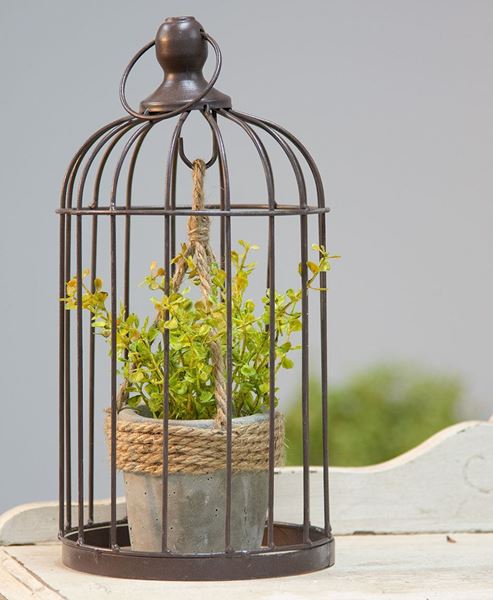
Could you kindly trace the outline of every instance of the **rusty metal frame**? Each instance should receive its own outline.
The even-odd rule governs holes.
[[[130,551],[127,523],[117,521],[116,419],[117,373],[115,328],[112,333],[110,367],[111,372],[110,519],[109,523],[94,523],[94,451],[95,347],[93,330],[88,331],[85,345],[81,304],[77,308],[75,322],[76,346],[75,361],[71,351],[72,323],[69,312],[59,305],[59,537],[63,544],[63,561],[67,566],[90,573],[132,578],[201,580],[214,579],[236,579],[289,575],[325,568],[334,563],[334,544],[331,532],[329,511],[327,383],[327,319],[326,274],[321,274],[319,326],[321,351],[320,374],[322,385],[323,475],[324,528],[312,527],[310,520],[309,417],[309,360],[307,275],[308,218],[318,219],[318,244],[326,246],[326,208],[322,180],[313,158],[297,138],[279,125],[221,106],[204,105],[198,102],[183,101],[181,109],[161,114],[136,113],[125,106],[130,116],[119,119],[101,128],[85,142],[70,163],[63,183],[59,210],[60,230],[59,297],[65,296],[65,282],[71,277],[74,254],[79,297],[82,291],[83,221],[87,219],[91,222],[90,269],[96,271],[101,220],[109,225],[110,257],[110,299],[112,320],[117,320],[118,249],[116,232],[118,220],[124,220],[123,266],[123,285],[125,306],[128,311],[130,296],[131,217],[142,216],[164,219],[163,246],[165,266],[169,266],[175,250],[175,218],[192,214],[191,205],[177,205],[176,173],[178,160],[189,166],[180,132],[192,106],[201,113],[211,130],[213,151],[208,168],[217,161],[220,181],[220,202],[195,212],[219,218],[221,223],[221,263],[226,273],[226,354],[227,376],[226,513],[224,528],[224,553],[181,555],[170,551],[167,544],[168,489],[169,341],[166,329],[164,336],[164,371],[162,551],[156,554]],[[301,389],[303,452],[303,513],[300,525],[275,522],[274,507],[275,491],[274,464],[275,326],[269,328],[270,401],[269,482],[267,519],[262,549],[250,552],[240,551],[231,546],[232,421],[232,369],[231,228],[233,219],[252,216],[268,219],[268,258],[266,286],[273,294],[276,280],[276,244],[275,225],[277,217],[298,218],[302,293]],[[256,149],[266,181],[267,197],[264,203],[240,204],[231,201],[228,162],[220,124],[221,119],[231,121],[245,133]],[[165,199],[162,205],[133,205],[132,198],[135,166],[146,138],[152,128],[171,116],[178,116],[171,138],[165,172]],[[278,144],[293,170],[297,187],[297,203],[279,205],[275,199],[274,174],[262,135],[268,135]],[[119,141],[125,145],[116,158],[110,195],[103,206],[100,201],[101,179]],[[78,512],[77,525],[72,524],[73,475],[72,471],[74,404],[76,409],[77,498]],[[308,168],[316,189],[316,204],[309,204],[303,166]],[[126,187],[119,193],[119,182],[126,165]],[[71,397],[71,381],[76,381],[76,400]],[[91,194],[87,192],[91,171],[94,181]],[[125,71],[124,82],[141,51]],[[274,323],[274,302],[270,308],[270,324]],[[220,71],[220,51],[217,46],[218,66],[214,82]],[[170,269],[166,268],[165,287],[169,286]],[[204,88],[206,94],[213,90],[213,82]],[[83,509],[86,498],[86,475],[88,512]],[[87,382],[84,367],[86,360],[88,364]],[[212,38],[204,33],[204,44]]]

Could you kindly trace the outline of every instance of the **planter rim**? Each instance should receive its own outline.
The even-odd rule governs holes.
[[[118,413],[117,418],[123,421],[131,422],[150,423],[162,422],[162,419],[158,419],[151,417],[146,417],[139,414],[132,408],[125,408]],[[214,419],[205,419],[187,420],[169,419],[168,423],[173,426],[179,426],[204,429],[209,429],[214,427],[216,423]],[[238,427],[268,420],[269,418],[269,413],[256,413],[251,415],[239,417],[234,417],[232,420],[233,427]],[[279,414],[277,410],[275,414]]]

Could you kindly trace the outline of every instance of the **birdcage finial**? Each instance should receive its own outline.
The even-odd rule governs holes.
[[[155,39],[144,47],[134,56],[125,70],[121,85],[121,97],[123,105],[130,114],[136,114],[129,107],[125,97],[125,84],[129,73],[137,61],[146,51],[155,46],[157,59],[164,72],[163,82],[151,95],[140,103],[141,113],[150,114],[177,113],[206,105],[212,108],[231,108],[231,98],[213,87],[221,68],[222,61],[219,46],[204,30],[200,23],[193,17],[169,17],[159,28]],[[216,57],[216,65],[213,76],[209,82],[205,80],[202,70],[208,55],[208,42],[213,47]]]

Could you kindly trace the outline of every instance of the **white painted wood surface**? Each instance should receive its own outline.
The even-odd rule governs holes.
[[[0,547],[14,544],[25,544],[49,542],[57,539],[58,531],[58,502],[30,503],[24,504],[13,508],[0,515]],[[110,519],[109,500],[95,500],[94,507],[95,522],[104,522]],[[123,498],[118,498],[117,519],[123,519],[126,514],[126,507]],[[77,523],[78,508],[75,502],[72,507],[72,522]],[[87,514],[87,504],[84,512]]]
[[[352,600],[370,600],[385,598],[392,600],[491,600],[493,596],[493,534],[454,534],[451,543],[444,534],[416,534],[410,535],[341,536],[336,541],[336,565],[330,569],[301,576],[234,582],[168,582],[125,580],[87,575],[61,566],[59,544],[35,546],[19,546],[0,549],[0,592],[9,600],[100,600],[104,599],[127,600],[202,600],[207,597],[216,600]]]
[[[493,422],[472,421],[457,424],[441,431],[410,451],[381,464],[357,468],[330,468],[331,523],[336,534],[369,533],[392,533],[493,531]],[[278,501],[276,519],[290,521],[302,512],[301,484],[294,469],[284,469],[276,479]],[[323,492],[321,474],[315,470],[311,488],[311,502],[314,524],[322,523],[321,500]]]
[[[58,600],[62,597],[55,591],[44,581],[38,576],[31,572],[13,556],[0,549],[0,599],[15,600],[31,600],[35,598],[38,600]]]
[[[356,532],[389,533],[493,531],[493,422],[474,421],[457,424],[438,433],[414,449],[392,460],[373,466],[357,468],[330,468],[331,520],[335,534],[350,534]],[[36,543],[57,539],[57,505],[52,503],[22,505],[0,516],[0,545]],[[300,468],[284,468],[277,471],[275,480],[276,494],[275,518],[282,521],[300,522],[302,513],[302,485]],[[322,502],[322,469],[313,467],[311,478],[311,494],[312,522],[318,526],[323,523]],[[103,521],[109,518],[108,500],[96,502],[96,519]],[[120,499],[118,508],[119,518],[125,514],[124,502]],[[77,521],[74,507],[73,523]]]

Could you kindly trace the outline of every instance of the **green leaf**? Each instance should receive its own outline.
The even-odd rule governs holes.
[[[252,367],[246,364],[241,367],[240,372],[247,377],[252,377],[256,375],[256,370]]]
[[[289,328],[290,332],[302,331],[302,324],[300,320],[298,319],[292,319],[289,324]]]
[[[281,362],[282,367],[286,369],[290,369],[294,366],[294,362],[290,359],[285,356],[284,356]]]
[[[311,261],[307,261],[307,265],[311,272],[315,274],[317,274],[319,271],[319,266],[313,262]]]
[[[208,299],[200,298],[190,293],[191,286],[197,287],[201,285],[194,256],[185,256],[188,248],[183,244],[180,251],[172,260],[173,264],[185,260],[187,269],[182,289],[171,289],[170,295],[164,294],[164,269],[153,263],[143,283],[152,292],[152,313],[141,320],[136,313],[127,314],[126,307],[120,304],[117,320],[114,324],[105,304],[109,294],[102,289],[103,281],[96,276],[91,292],[84,283],[82,298],[77,298],[77,277],[72,277],[66,284],[66,298],[61,299],[67,309],[75,309],[80,301],[83,309],[89,311],[93,328],[110,344],[112,327],[116,328],[117,348],[117,359],[121,368],[119,373],[127,381],[128,403],[138,407],[144,405],[154,417],[161,418],[163,413],[164,379],[163,333],[169,332],[169,399],[170,419],[214,418],[215,412],[214,389],[215,384],[211,353],[211,341],[218,343],[224,357],[226,353],[225,271],[215,262],[210,267],[211,283]],[[232,299],[233,409],[235,415],[246,415],[265,410],[269,402],[269,327],[275,328],[275,345],[276,368],[293,368],[293,361],[286,355],[296,349],[290,337],[302,329],[300,305],[303,290],[295,289],[280,290],[273,294],[267,289],[257,307],[254,299],[246,297],[250,278],[256,267],[255,262],[248,262],[248,253],[258,247],[240,239],[239,249],[231,251],[232,275]],[[320,254],[320,263],[309,261],[298,267],[299,272],[310,270],[307,286],[313,294],[316,289],[313,284],[320,273],[330,269],[329,256],[321,246],[312,245]],[[270,303],[274,303],[275,321],[270,323]]]
[[[178,322],[176,318],[174,317],[164,323],[164,327],[170,330],[173,330],[178,328]]]

